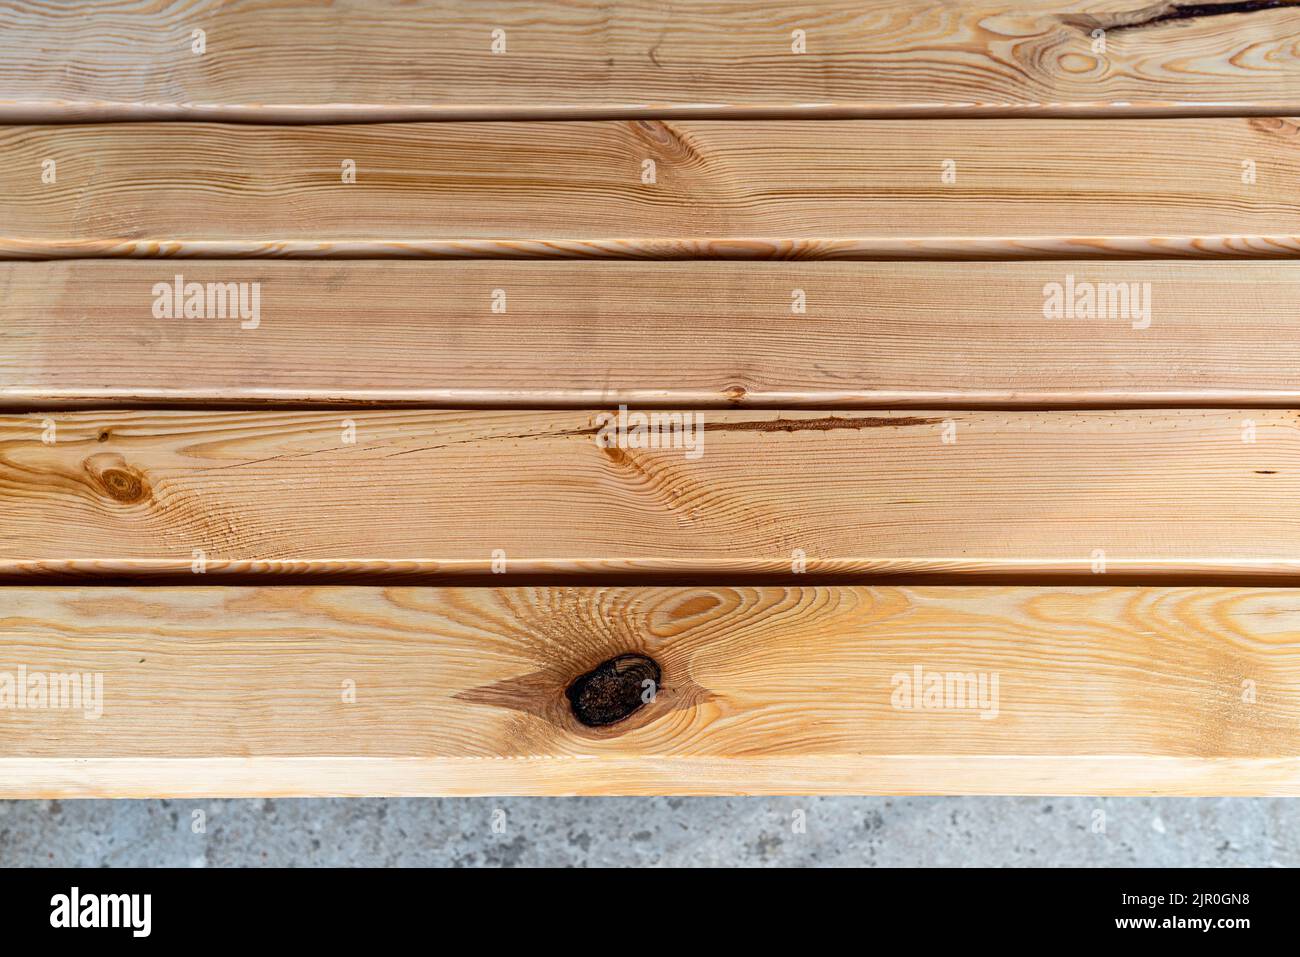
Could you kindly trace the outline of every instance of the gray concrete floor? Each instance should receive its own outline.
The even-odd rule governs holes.
[[[0,866],[313,866],[382,865],[483,866],[713,865],[876,866],[1300,866],[1300,802],[1286,799],[968,798],[479,798],[473,799],[0,802]]]

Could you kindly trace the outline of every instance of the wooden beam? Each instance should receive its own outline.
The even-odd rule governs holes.
[[[746,0],[601,3],[583,0],[399,3],[380,0],[315,4],[206,0],[170,6],[118,3],[97,7],[94,16],[53,0],[33,0],[0,9],[0,118],[19,121],[194,118],[259,122],[590,117],[742,116],[1147,115],[1251,111],[1300,112],[1295,83],[1300,15],[1293,2],[1194,4],[1133,0],[969,0],[919,3],[914,0],[803,0],[775,5]]]
[[[0,575],[151,575],[192,580],[192,573],[482,576],[505,573],[647,575],[896,575],[951,578],[1062,575],[1095,582],[1100,574],[1294,581],[1300,569],[1294,529],[1300,518],[1300,431],[1292,409],[1065,412],[682,412],[642,422],[606,411],[166,412],[118,411],[0,416]]]
[[[1051,258],[1209,256],[1294,256],[1300,253],[1300,203],[1292,186],[1300,177],[1296,121],[1282,118],[1210,118],[1137,123],[1091,120],[507,123],[265,127],[205,124],[114,124],[0,128],[0,257],[13,258],[156,256],[749,258]]]
[[[1289,589],[1038,587],[715,587],[673,588],[7,588],[0,591],[0,719],[0,795],[11,797],[383,794],[890,793],[1300,794],[1300,591]],[[580,720],[574,683],[608,661],[631,655],[654,663],[658,679],[644,689],[612,684],[593,697],[601,705],[619,704],[617,720],[595,726]],[[18,708],[14,685],[26,684],[29,695]],[[70,688],[91,690],[74,702]]]
[[[1300,302],[1300,265],[1259,262],[823,263],[637,262],[140,262],[84,261],[0,264],[0,402],[12,411],[127,404],[556,406],[633,403],[702,409],[719,407],[1224,406],[1300,405],[1300,341],[1293,333]],[[155,284],[173,288],[178,274],[188,283],[259,283],[259,323],[250,330],[233,310],[227,318],[154,318]],[[1128,315],[1049,319],[1044,289],[1072,282],[1136,287]]]

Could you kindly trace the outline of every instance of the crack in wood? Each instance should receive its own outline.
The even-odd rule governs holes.
[[[1064,21],[1070,25],[1088,31],[1098,28],[1110,32],[1140,29],[1170,22],[1203,19],[1220,16],[1245,14],[1276,9],[1300,7],[1300,0],[1229,0],[1231,2],[1183,4],[1164,3],[1125,14],[1117,14],[1110,22],[1091,16]],[[1128,20],[1129,16],[1142,19]]]

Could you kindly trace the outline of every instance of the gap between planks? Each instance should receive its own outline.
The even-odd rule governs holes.
[[[1153,102],[1092,102],[1023,104],[875,105],[868,103],[815,103],[783,107],[703,104],[599,106],[477,107],[368,104],[186,104],[39,101],[33,102],[0,101],[0,125],[61,125],[119,123],[210,123],[276,126],[364,125],[389,123],[568,122],[648,120],[710,120],[731,121],[942,120],[999,119],[1051,120],[1068,119],[1144,120],[1170,118],[1200,118],[1300,116],[1300,99],[1284,99],[1261,104],[1238,103],[1220,104]]]

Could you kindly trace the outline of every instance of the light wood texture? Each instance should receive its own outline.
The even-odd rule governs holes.
[[[1134,123],[1098,120],[505,123],[263,127],[205,124],[114,124],[0,128],[0,256],[11,258],[122,256],[560,257],[745,258],[991,258],[1135,256],[1296,256],[1300,251],[1298,122],[1280,118],[1210,118]],[[46,159],[55,160],[56,182],[41,181]],[[356,183],[342,182],[346,159],[356,163]],[[642,182],[645,160],[655,161],[655,183]],[[1256,182],[1244,183],[1243,161],[1255,163]],[[943,182],[944,163],[955,162],[956,182]]]
[[[653,403],[689,407],[905,406],[1300,405],[1300,265],[1259,262],[825,263],[633,262],[74,262],[0,263],[0,404],[16,410],[118,404],[412,404],[497,407]],[[173,283],[177,274],[194,283],[261,282],[259,327],[243,330],[239,319],[153,319],[154,283]],[[1045,284],[1076,282],[1150,284],[1150,325],[1126,318],[1044,319]],[[506,292],[506,313],[493,312],[493,291]],[[804,291],[806,312],[793,313],[794,290]]]
[[[293,2],[270,0],[166,4],[141,0],[99,0],[92,11],[66,0],[18,0],[0,11],[0,116],[25,121],[113,117],[339,121],[361,116],[401,119],[578,116],[991,114],[1013,112],[1151,114],[1272,109],[1300,113],[1296,76],[1300,13],[1292,2],[1188,4],[1126,0],[1075,2],[984,0],[800,0],[790,3],[717,0],[602,2]],[[806,31],[806,53],[792,53],[793,30]],[[193,30],[206,30],[204,53],[193,53]],[[492,54],[493,30],[504,30],[505,52]],[[1092,34],[1105,29],[1104,52]]]
[[[1300,794],[1300,592],[1290,589],[1030,587],[836,587],[538,588],[467,589],[320,587],[49,588],[0,590],[0,673],[102,675],[100,710],[9,708],[0,713],[0,795],[25,797],[368,794],[897,793]],[[593,729],[576,722],[564,693],[573,679],[616,655],[650,655],[663,670],[653,701],[616,723]],[[984,675],[981,706],[906,709],[901,678],[930,673]]]
[[[1281,581],[1300,577],[1300,430],[1293,410],[993,412],[712,412],[705,415],[701,458],[684,447],[599,447],[597,413],[588,411],[366,412],[94,412],[0,417],[0,575],[147,573],[189,579],[196,548],[204,554],[205,573],[487,575],[495,557],[507,559],[506,573],[790,574],[801,554],[810,574],[947,576],[1066,575],[1096,582],[1101,553],[1106,574],[1170,577],[1201,575]]]

